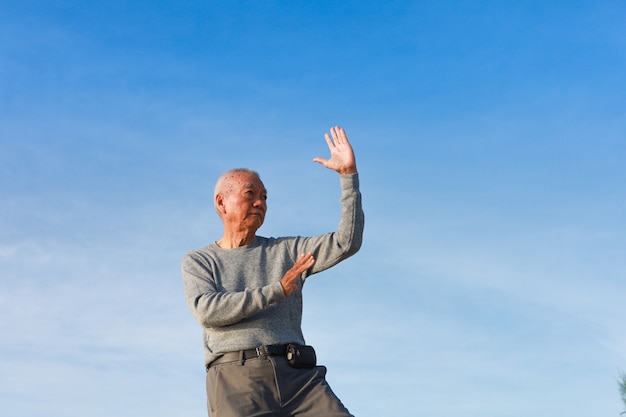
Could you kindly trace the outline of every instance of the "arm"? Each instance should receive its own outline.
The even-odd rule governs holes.
[[[284,292],[279,282],[257,288],[246,288],[240,291],[226,291],[216,286],[211,265],[201,256],[192,252],[184,257],[181,265],[185,296],[187,304],[196,320],[205,328],[215,328],[235,324],[265,309],[271,305],[285,298]]]
[[[310,275],[324,270],[351,256],[358,251],[361,245],[364,226],[364,219],[359,188],[359,181],[354,152],[345,132],[341,127],[333,127],[330,132],[333,138],[327,134],[325,136],[331,155],[330,159],[316,158],[312,160],[340,174],[341,196],[341,203],[342,207],[340,221],[336,232],[306,239],[300,250],[304,252],[313,252],[316,258],[316,264],[304,274]]]
[[[312,268],[305,272],[305,277],[325,270],[348,258],[358,252],[362,244],[364,227],[364,214],[362,208],[358,174],[340,176],[341,194],[341,216],[336,231],[322,235],[306,238],[302,242],[298,252],[311,252],[315,257],[316,261]]]
[[[311,267],[315,261],[311,253],[304,254],[297,261],[283,276],[280,281],[258,288],[245,288],[240,291],[226,291],[216,287],[211,267],[203,261],[201,257],[190,253],[183,258],[182,265],[183,282],[187,303],[197,321],[205,328],[216,328],[235,324],[264,310],[273,304],[282,301],[298,288],[298,283],[302,273]]]

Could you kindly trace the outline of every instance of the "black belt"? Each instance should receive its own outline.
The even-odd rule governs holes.
[[[239,361],[267,356],[286,356],[287,352],[287,344],[282,345],[269,345],[263,346],[253,349],[239,351],[227,352],[207,365],[207,368],[221,363],[225,363]]]

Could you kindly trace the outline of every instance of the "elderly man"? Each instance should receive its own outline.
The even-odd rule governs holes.
[[[357,252],[361,245],[364,222],[356,163],[353,150],[343,129],[335,126],[325,137],[331,155],[329,159],[315,157],[314,161],[340,174],[342,210],[337,231],[311,237],[265,238],[256,234],[265,219],[267,192],[258,174],[250,169],[234,169],[220,176],[215,188],[214,202],[216,210],[223,223],[223,234],[220,239],[201,249],[187,253],[181,262],[186,301],[194,316],[202,326],[207,377],[206,382],[209,415],[213,417],[280,416],[351,416],[325,381],[326,367],[317,366],[314,349],[306,344],[301,329],[302,307],[302,287],[307,277],[331,267]]]

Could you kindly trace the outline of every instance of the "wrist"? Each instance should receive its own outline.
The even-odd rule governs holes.
[[[347,168],[338,170],[338,173],[341,175],[345,175],[356,174],[357,172],[357,171],[356,167],[350,167],[352,168]]]

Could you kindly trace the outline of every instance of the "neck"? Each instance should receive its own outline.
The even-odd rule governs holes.
[[[255,238],[255,234],[229,234],[225,233],[220,240],[215,243],[221,248],[225,249],[229,249],[241,247],[249,244],[253,242]]]

